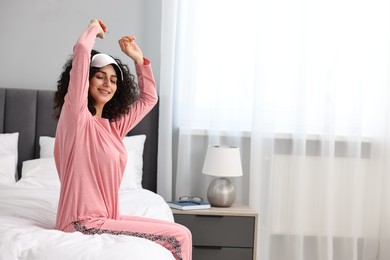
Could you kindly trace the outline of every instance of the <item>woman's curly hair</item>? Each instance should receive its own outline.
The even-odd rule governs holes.
[[[122,63],[119,59],[115,59],[115,60],[121,68],[123,73],[123,80],[119,76],[117,82],[117,90],[112,98],[104,107],[102,117],[109,119],[110,121],[114,121],[123,115],[129,113],[131,104],[139,98],[139,91],[137,83],[135,81],[135,77],[130,71],[127,65]],[[70,73],[72,66],[73,57],[70,57],[65,64],[63,68],[64,70],[61,74],[57,83],[57,90],[54,97],[54,106],[55,116],[58,120],[60,116],[66,93],[67,95],[70,78]],[[88,108],[92,115],[96,114],[94,99],[88,93]],[[95,75],[99,68],[90,67],[89,80]],[[100,52],[93,50],[91,52],[91,58]],[[117,67],[113,66],[115,68],[117,75],[121,75]]]

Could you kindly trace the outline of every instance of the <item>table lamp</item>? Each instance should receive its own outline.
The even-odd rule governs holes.
[[[216,178],[211,182],[207,192],[207,197],[211,206],[218,207],[230,207],[233,203],[235,199],[235,189],[232,183],[227,177],[237,177],[243,175],[239,148],[234,146],[209,146],[206,155],[202,173],[208,175],[216,176]]]

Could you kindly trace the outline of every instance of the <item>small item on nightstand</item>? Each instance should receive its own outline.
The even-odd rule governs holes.
[[[182,210],[189,210],[204,209],[208,209],[210,208],[210,204],[207,202],[192,202],[174,201],[168,201],[167,204],[172,208]]]
[[[196,197],[182,196],[176,201],[170,201],[166,203],[172,208],[182,210],[189,210],[204,209],[208,209],[211,207],[209,203],[203,201],[203,198],[195,196]]]

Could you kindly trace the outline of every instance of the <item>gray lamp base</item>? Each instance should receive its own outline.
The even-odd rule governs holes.
[[[227,178],[216,178],[211,182],[207,192],[208,203],[209,202],[211,206],[218,207],[230,207],[233,203],[235,199],[235,189],[233,185],[229,179]]]

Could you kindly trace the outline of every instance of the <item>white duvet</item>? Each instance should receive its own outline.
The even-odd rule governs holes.
[[[111,260],[124,259],[157,260],[174,259],[171,253],[166,249],[158,244],[145,239],[135,237],[107,235],[84,235],[78,232],[66,233],[54,229],[59,190],[54,188],[41,187],[27,184],[23,185],[0,185],[0,260],[42,260],[47,259],[62,260],[75,260],[80,259],[85,260],[94,259]],[[144,189],[120,191],[121,215],[134,215],[174,221],[171,211],[161,196]]]

